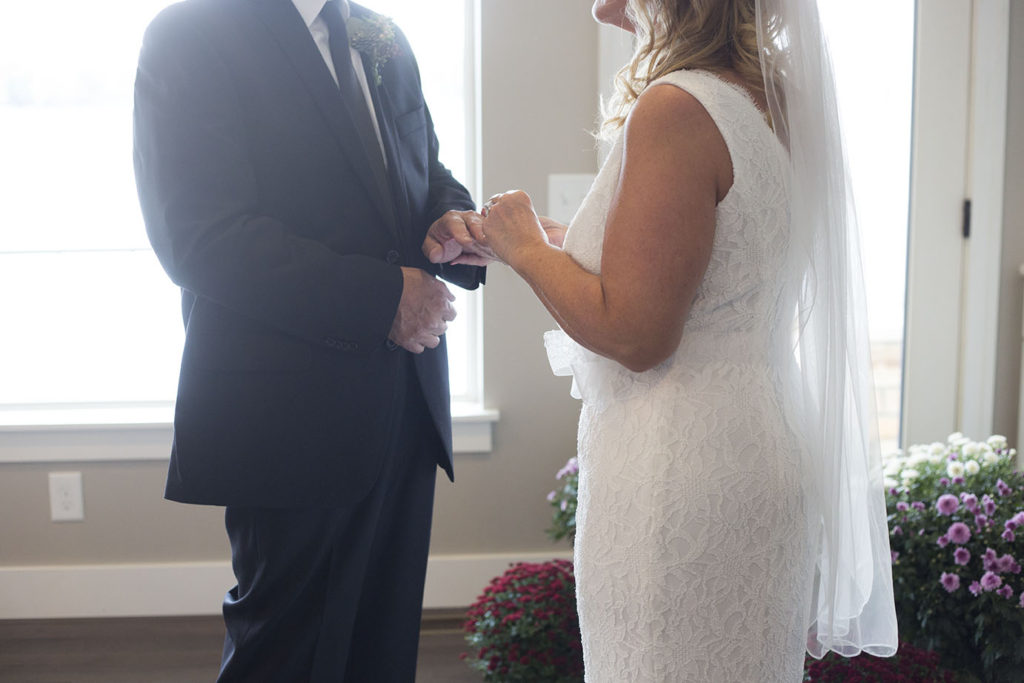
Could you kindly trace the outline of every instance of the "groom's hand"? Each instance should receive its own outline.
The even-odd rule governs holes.
[[[440,344],[440,336],[447,330],[447,323],[455,318],[456,312],[451,303],[455,298],[444,284],[426,272],[416,268],[402,267],[403,281],[403,288],[398,308],[388,338],[394,343],[413,353],[421,353],[427,348],[435,348]]]
[[[458,211],[452,210],[445,213],[431,225],[421,249],[431,263],[446,263],[484,266],[495,260],[494,254],[474,240],[471,228],[478,227],[482,219],[480,215],[473,211]]]

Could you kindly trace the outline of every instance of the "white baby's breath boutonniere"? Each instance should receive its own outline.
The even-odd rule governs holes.
[[[381,68],[392,58],[397,56],[401,53],[401,49],[396,40],[396,26],[390,18],[378,15],[374,15],[366,19],[355,17],[350,18],[347,25],[351,46],[359,52],[369,63],[376,84],[380,85],[382,81]]]

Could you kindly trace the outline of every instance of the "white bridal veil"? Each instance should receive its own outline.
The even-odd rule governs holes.
[[[775,350],[779,363],[792,363],[795,345],[800,371],[788,392],[790,416],[803,432],[808,445],[805,472],[811,523],[812,555],[817,566],[808,619],[807,650],[817,658],[832,650],[849,657],[862,651],[883,656],[894,654],[898,643],[881,462],[874,419],[863,284],[857,231],[838,121],[836,94],[829,56],[814,0],[756,0],[758,40],[770,112],[776,132],[791,153],[791,240],[788,272],[792,275],[781,311],[798,314],[795,336],[781,335]]]

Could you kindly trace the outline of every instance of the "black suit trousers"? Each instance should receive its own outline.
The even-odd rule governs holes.
[[[399,382],[395,398],[403,406],[379,478],[363,500],[342,501],[334,508],[271,508],[227,507],[225,516],[237,585],[228,592],[223,607],[226,633],[220,678],[222,682],[407,683],[414,682],[436,471],[436,432],[425,409],[410,358],[405,367],[406,382]]]

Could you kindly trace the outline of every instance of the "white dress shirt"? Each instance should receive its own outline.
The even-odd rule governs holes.
[[[328,28],[323,19],[319,16],[327,0],[292,0],[293,4],[299,12],[310,32],[334,80],[338,82],[328,40]],[[386,167],[387,159],[374,107],[360,53],[355,49],[350,47],[351,56],[355,73],[363,93]],[[339,0],[343,18],[347,21],[350,15],[350,9],[348,0]]]

